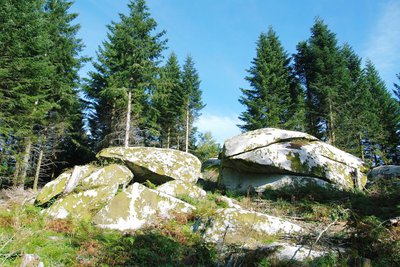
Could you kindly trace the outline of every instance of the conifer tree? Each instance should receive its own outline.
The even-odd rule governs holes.
[[[350,78],[334,33],[329,30],[327,25],[320,19],[316,19],[315,23],[311,29],[311,36],[307,42],[301,42],[297,47],[298,52],[295,56],[296,66],[296,70],[306,90],[307,116],[309,120],[307,131],[312,134],[327,141],[332,144],[335,144],[338,118],[338,113],[343,103],[343,97],[349,89],[349,82]]]
[[[396,74],[397,79],[398,77],[399,83],[394,83],[393,86],[394,84],[394,89],[393,91],[396,96],[399,103],[400,105],[400,73],[398,74]]]
[[[188,152],[191,143],[193,143],[193,137],[196,129],[193,126],[194,121],[200,116],[200,110],[205,107],[202,100],[202,92],[200,88],[200,81],[199,76],[196,69],[195,70],[194,62],[191,56],[187,56],[185,62],[183,66],[182,77],[182,85],[184,96],[184,111],[185,133],[185,151]]]
[[[347,71],[348,71],[349,82],[348,92],[343,96],[342,107],[338,112],[337,131],[337,139],[336,146],[365,160],[365,154],[366,146],[370,141],[375,131],[377,131],[376,127],[378,124],[378,118],[371,108],[373,104],[373,99],[371,94],[367,87],[361,64],[361,59],[354,51],[350,45],[346,44],[341,48],[341,53],[345,62]]]
[[[288,123],[293,116],[290,111],[294,104],[301,99],[296,94],[300,92],[292,89],[298,89],[298,87],[293,87],[293,79],[291,75],[291,70],[289,65],[290,59],[284,50],[276,34],[271,27],[267,34],[262,33],[257,42],[257,53],[252,62],[252,66],[248,71],[249,75],[245,79],[249,82],[252,89],[241,89],[243,95],[238,101],[245,106],[246,110],[239,117],[245,124],[238,126],[243,130],[252,130],[265,127],[269,127],[288,128]],[[297,128],[293,124],[291,128]]]
[[[108,39],[99,50],[97,54],[97,61],[94,65],[96,70],[91,73],[86,88],[87,94],[93,104],[93,112],[89,121],[94,141],[101,145],[97,149],[104,146],[120,144],[122,138],[127,141],[126,126],[130,127],[129,134],[135,137],[129,143],[138,143],[144,136],[143,132],[148,128],[147,122],[149,113],[145,112],[149,101],[148,93],[157,74],[157,64],[166,43],[162,38],[165,32],[156,33],[157,22],[150,15],[144,0],[133,0],[128,3],[129,15],[120,14],[120,21],[111,23],[108,27]],[[126,115],[118,118],[121,113]]]
[[[169,149],[172,145],[172,138],[173,134],[178,140],[179,133],[181,129],[177,128],[181,125],[180,122],[182,117],[184,105],[184,98],[183,89],[181,81],[181,72],[177,57],[174,53],[171,53],[165,65],[160,72],[160,77],[154,95],[155,107],[158,113],[158,123],[161,129],[161,145]],[[175,145],[179,147],[179,142],[175,139]]]
[[[69,10],[73,3],[66,0],[47,0],[44,7],[51,44],[48,52],[51,63],[55,68],[55,74],[52,78],[50,90],[51,94],[49,97],[50,101],[56,104],[48,114],[46,123],[42,126],[42,130],[46,135],[42,134],[41,140],[47,140],[47,142],[43,142],[39,149],[46,154],[43,159],[44,166],[51,165],[44,171],[50,171],[50,177],[54,177],[57,169],[66,168],[65,161],[72,165],[82,164],[87,161],[91,154],[87,146],[87,138],[83,128],[83,105],[78,94],[78,89],[80,80],[78,72],[82,66],[88,59],[79,55],[83,49],[83,43],[77,36],[80,25],[73,22],[79,16],[75,13],[70,13]],[[77,154],[81,155],[78,159],[75,155]]]
[[[2,139],[9,142],[1,152],[3,157],[12,156],[11,162],[15,162],[14,168],[14,184],[25,184],[26,177],[31,168],[30,164],[32,148],[34,142],[37,125],[42,125],[44,119],[53,106],[48,97],[51,80],[55,73],[48,54],[50,44],[47,23],[43,10],[43,1],[37,0],[17,1],[5,0],[0,3],[0,24],[2,28],[0,35],[0,89],[2,98],[0,105],[2,112],[2,118],[0,124]]]
[[[393,163],[397,163],[399,159],[397,148],[399,144],[399,129],[400,115],[399,106],[396,100],[392,98],[384,83],[375,67],[371,61],[367,60],[365,68],[365,78],[367,87],[372,96],[373,103],[370,107],[377,116],[379,120],[375,126],[375,129],[371,144],[370,150],[371,158],[373,155],[373,160],[375,164],[386,163],[384,164]]]

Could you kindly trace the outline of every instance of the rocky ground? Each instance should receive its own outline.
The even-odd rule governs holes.
[[[67,170],[56,179],[48,183],[37,193],[19,188],[0,191],[0,266],[17,266],[30,259],[48,266],[350,266],[400,266],[400,204],[399,167],[387,166],[370,172],[367,184],[366,167],[361,160],[302,133],[272,129],[262,129],[227,140],[220,160],[214,158],[202,165],[194,155],[175,150],[155,148],[108,148],[99,153],[97,162]]]

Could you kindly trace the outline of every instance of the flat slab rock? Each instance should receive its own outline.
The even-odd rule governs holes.
[[[301,232],[302,228],[295,224],[277,217],[243,209],[233,208],[226,208],[215,211],[217,212],[211,222],[211,226],[205,228],[205,238],[209,241],[215,243],[233,244],[253,248],[261,246],[271,235],[280,234],[278,233],[287,234]]]
[[[98,212],[93,221],[98,226],[102,228],[114,229],[122,231],[142,229],[142,228],[160,220],[168,219],[178,214],[186,214],[192,212],[195,208],[191,205],[171,196],[156,190],[150,189],[139,183],[134,183],[124,191],[120,192],[113,198],[111,202]]]
[[[332,184],[341,189],[346,189],[361,188],[365,186],[367,178],[365,174],[367,169],[363,162],[358,158],[337,148],[323,142],[314,137],[304,133],[269,128],[253,131],[237,136],[227,140],[224,145],[224,150],[222,156],[222,170],[226,167],[246,173],[275,174],[290,174],[298,176],[304,176],[313,177],[324,180]],[[222,180],[229,181],[230,177],[222,172]]]
[[[109,159],[113,159],[122,161],[131,169],[135,176],[135,180],[139,182],[145,182],[147,179],[156,184],[161,184],[173,180],[181,180],[188,183],[196,183],[201,174],[201,163],[198,158],[191,154],[176,150],[159,148],[145,147],[131,147],[129,148],[117,147],[103,149],[97,156],[98,158]]]

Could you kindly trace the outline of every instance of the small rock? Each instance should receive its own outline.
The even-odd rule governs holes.
[[[34,254],[23,254],[22,257],[22,259],[20,267],[44,267],[44,266],[43,262],[40,261],[40,257],[38,255]]]

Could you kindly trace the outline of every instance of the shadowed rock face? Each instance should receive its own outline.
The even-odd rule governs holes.
[[[399,178],[400,180],[400,166],[396,165],[384,165],[386,166],[381,166],[373,168],[368,174],[368,179],[372,181],[378,180],[381,179],[386,179],[391,180],[389,179]]]
[[[149,180],[153,183],[160,184],[173,180],[181,180],[188,183],[196,183],[198,178],[201,176],[201,163],[198,158],[188,153],[176,150],[169,149],[142,147],[132,147],[128,148],[116,147],[103,149],[97,156],[97,158],[118,160],[123,161],[132,171],[135,175],[135,181],[142,182]]]
[[[264,186],[276,181],[272,175],[281,175],[295,179],[297,175],[303,178],[308,177],[306,180],[311,181],[317,179],[325,181],[341,189],[362,188],[366,182],[366,174],[367,168],[360,159],[330,145],[325,143],[310,135],[304,133],[270,128],[265,128],[239,135],[227,140],[224,145],[221,162],[222,168],[221,182],[230,189],[242,191],[248,189],[243,187],[243,182],[251,186],[253,180],[257,181],[255,188],[259,187],[264,176],[265,181]]]

